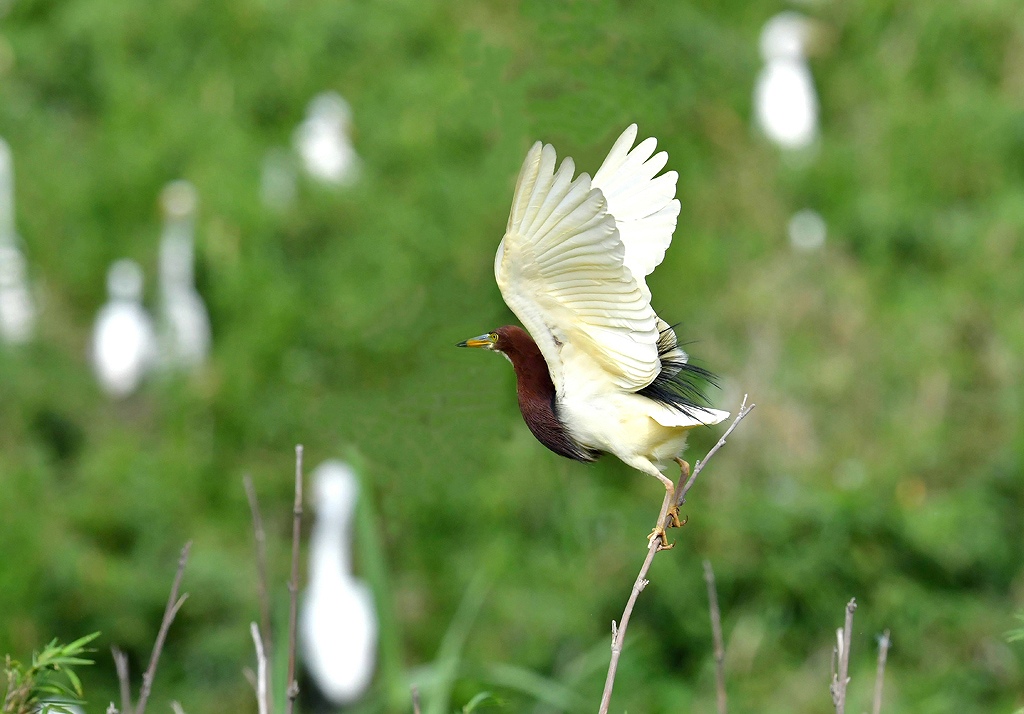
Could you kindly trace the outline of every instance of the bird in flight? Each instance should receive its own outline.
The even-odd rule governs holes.
[[[517,379],[518,403],[526,424],[541,443],[561,456],[587,462],[609,452],[630,466],[661,480],[667,492],[652,538],[661,538],[660,547],[668,547],[664,524],[678,525],[678,507],[673,501],[675,483],[662,472],[671,460],[686,468],[680,457],[690,428],[722,422],[730,414],[708,407],[700,385],[715,380],[708,371],[690,363],[671,326],[655,314],[645,278],[660,264],[670,243],[680,209],[675,193],[678,175],[674,170],[658,175],[669,159],[664,151],[655,154],[656,138],[648,138],[635,146],[637,125],[625,129],[592,179],[586,172],[574,178],[575,164],[566,157],[557,168],[555,148],[537,141],[528,152],[517,182],[507,227],[495,258],[495,275],[502,297],[526,329],[511,324],[458,344],[500,352],[513,364]]]

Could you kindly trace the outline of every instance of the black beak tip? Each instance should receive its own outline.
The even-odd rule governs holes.
[[[457,347],[467,347],[467,341],[465,340],[460,342],[455,345]]]

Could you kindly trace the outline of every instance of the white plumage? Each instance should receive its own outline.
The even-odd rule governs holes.
[[[107,272],[108,301],[100,310],[95,323],[90,354],[94,370],[103,390],[113,397],[124,397],[135,391],[147,372],[153,365],[156,354],[156,339],[151,319],[141,304],[143,281],[142,269],[133,261],[124,259],[114,263]]]
[[[674,333],[653,311],[645,277],[664,259],[681,206],[675,198],[676,172],[656,176],[668,161],[665,152],[654,153],[657,141],[651,137],[633,148],[638,128],[633,124],[620,136],[593,180],[585,172],[574,179],[574,161],[566,157],[556,171],[555,148],[537,142],[527,155],[518,180],[506,232],[495,257],[495,276],[503,297],[537,343],[554,382],[556,413],[575,441],[591,449],[613,453],[628,465],[667,481],[659,469],[682,452],[688,428],[721,422],[729,413],[711,409],[691,409],[688,414],[636,393],[651,384],[662,370],[658,340],[675,342]],[[672,353],[685,360],[685,354],[676,346]]]
[[[313,679],[326,698],[336,704],[350,703],[358,699],[369,686],[375,666],[378,627],[372,593],[364,584],[353,577],[351,562],[351,523],[358,494],[358,479],[350,467],[339,461],[330,460],[320,465],[313,473],[316,518],[313,527],[310,545],[309,584],[304,596],[300,627],[300,639],[305,662]]]
[[[805,55],[811,25],[808,19],[796,12],[788,11],[774,16],[765,25],[762,31],[760,45],[765,64],[756,81],[754,101],[758,124],[767,137],[784,149],[797,150],[810,146],[818,137],[818,102],[813,80]]]
[[[27,343],[35,329],[36,312],[29,285],[26,260],[19,246],[20,241],[15,228],[13,159],[9,145],[0,137],[0,339],[11,344]]]
[[[188,369],[203,364],[209,352],[211,339],[208,312],[194,284],[194,228],[198,197],[195,187],[187,181],[180,180],[168,184],[162,192],[161,199],[164,215],[164,223],[159,252],[160,328],[160,358],[166,367]]]
[[[314,178],[325,183],[339,185],[351,184],[357,179],[361,162],[351,142],[350,135],[352,118],[350,105],[336,92],[325,92],[313,98],[309,105],[306,117],[295,131],[294,143],[307,172]]]

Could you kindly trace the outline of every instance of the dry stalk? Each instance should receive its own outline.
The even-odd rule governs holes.
[[[639,595],[649,582],[646,578],[654,556],[662,548],[661,538],[650,538],[647,554],[635,581],[622,616],[619,623],[612,621],[612,641],[610,662],[599,710],[599,714],[607,714],[609,708],[617,667],[630,617],[636,601]],[[682,461],[680,479],[675,491],[674,499],[676,504],[680,505],[684,504],[686,495],[694,483],[697,476],[714,454],[725,444],[726,440],[739,423],[756,405],[746,405],[747,398],[745,394],[738,414],[731,425],[707,455],[703,461],[698,461],[692,473],[688,473],[688,467]],[[662,514],[666,510],[663,505]]]
[[[193,541],[188,541],[184,546],[180,554],[177,571],[171,589],[161,625],[156,639],[147,669],[144,674],[138,702],[132,714],[143,714],[150,694],[160,656],[171,624],[180,608],[188,597],[187,593],[180,596],[178,594],[191,547]]]
[[[297,445],[295,449],[296,455],[295,482],[295,494],[293,511],[291,578],[288,585],[290,597],[288,652],[288,678],[286,714],[292,714],[299,691],[298,684],[295,676],[296,668],[297,626],[297,607],[301,524],[303,504],[302,497],[302,488],[303,484],[302,467],[303,445]]]
[[[725,655],[720,612],[713,568],[709,560],[703,560],[704,575],[708,593],[710,614],[714,646],[716,689],[716,704],[718,714],[727,714],[727,701],[724,672],[724,659]]]
[[[112,646],[111,649],[119,682],[121,701],[121,707],[123,714],[132,714],[133,710],[131,699],[131,689],[128,662],[126,654],[116,646]]]
[[[857,607],[855,599],[851,599],[846,605],[845,614],[845,620],[843,629],[837,632],[837,647],[838,673],[833,675],[831,691],[837,714],[845,714],[847,686],[849,682],[849,663],[850,647],[852,636],[852,628],[853,614]]]
[[[256,552],[256,560],[258,580],[258,591],[260,607],[262,647],[266,661],[270,661],[272,657],[272,638],[270,604],[267,570],[266,537],[256,492],[251,476],[247,473],[243,478],[243,482],[250,508],[252,518]],[[267,679],[265,689],[261,690],[261,711],[269,712],[271,708],[270,704],[273,700],[272,683]]]
[[[887,659],[887,654],[891,645],[890,632],[887,628],[879,639],[879,649],[872,710],[873,714],[880,714],[882,705],[882,699],[884,676]]]
[[[257,697],[258,710],[258,714],[269,714],[268,680],[267,671],[268,670],[266,653],[264,649],[264,641],[259,629],[258,623],[252,622],[250,628],[256,652],[257,660],[257,675],[255,685]]]

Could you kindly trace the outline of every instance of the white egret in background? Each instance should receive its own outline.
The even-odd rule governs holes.
[[[817,212],[812,209],[803,209],[792,216],[788,224],[787,230],[792,248],[803,251],[810,251],[818,249],[824,246],[827,233],[827,228],[824,218]]]
[[[336,705],[354,702],[365,692],[370,683],[375,666],[378,627],[372,594],[367,586],[353,577],[352,569],[352,540],[351,529],[359,487],[357,477],[351,468],[343,462],[329,459],[313,472],[315,515],[310,544],[309,585],[304,595],[300,626],[300,639],[304,661],[313,680],[326,698]]]
[[[28,342],[34,331],[36,315],[27,276],[27,262],[19,246],[20,240],[17,235],[15,225],[13,159],[9,145],[0,137],[0,340],[12,344]]]
[[[103,390],[112,397],[125,397],[136,390],[147,372],[153,366],[156,355],[156,337],[150,317],[142,306],[143,272],[137,262],[123,258],[110,266],[107,277],[108,301],[100,310],[95,323],[90,354],[94,370]]]
[[[312,177],[322,182],[341,186],[353,183],[358,177],[360,161],[351,142],[351,110],[349,104],[336,92],[324,92],[313,98],[308,107],[306,117],[296,130],[294,136],[294,144],[306,170]]]
[[[211,339],[208,312],[194,285],[194,227],[198,198],[194,186],[186,181],[175,181],[166,186],[161,195],[164,223],[159,252],[160,342],[160,357],[163,364],[172,368],[190,368],[200,365],[208,356]]]
[[[785,150],[798,150],[812,146],[818,135],[818,102],[813,80],[806,58],[806,51],[812,23],[804,16],[794,11],[785,11],[774,16],[765,25],[760,36],[760,48],[765,64],[756,81],[754,101],[758,125],[768,138]]]

